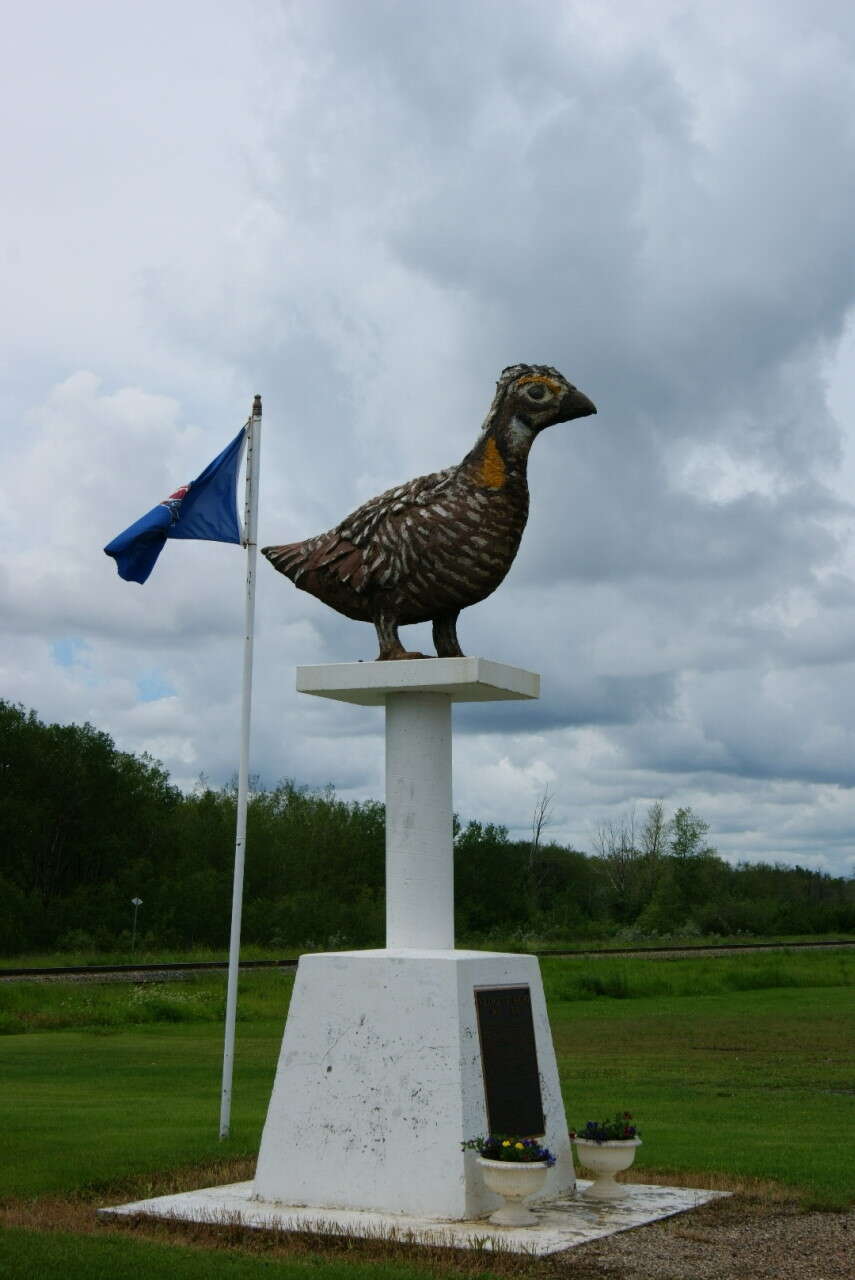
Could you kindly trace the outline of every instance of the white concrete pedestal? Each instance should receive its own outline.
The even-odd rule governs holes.
[[[427,948],[445,950],[454,948],[454,918],[451,700],[445,693],[399,693],[389,698],[386,710],[386,940],[388,948]]]
[[[539,676],[474,657],[299,668],[298,690],[358,704],[387,707],[387,949],[303,956],[300,960],[254,1183],[214,1188],[102,1210],[104,1216],[149,1215],[297,1230],[344,1232],[437,1244],[549,1253],[693,1207],[722,1193],[653,1187],[636,1187],[627,1202],[595,1206],[573,1197],[574,1177],[559,1082],[537,960],[530,956],[454,950],[451,764],[451,704],[455,702],[539,697]],[[497,1227],[483,1220],[499,1203],[485,1188],[473,1152],[461,1152],[461,1141],[489,1132],[477,994],[492,988],[524,988],[530,992],[536,1064],[529,1053],[519,1071],[530,1069],[529,1093],[539,1080],[545,1143],[559,1158],[535,1204],[538,1226],[530,1228]],[[511,1045],[522,1023],[508,1024],[505,1012],[521,1003],[518,990],[508,998],[486,995],[481,1012]],[[518,1075],[506,1057],[503,1081],[516,1108]]]
[[[346,664],[297,668],[297,691],[360,705],[386,706],[386,947],[448,950],[454,947],[452,760],[452,702],[523,700],[539,698],[540,680],[536,674],[479,658],[444,658],[438,659]]]
[[[535,957],[470,951],[377,950],[303,956],[299,966],[253,1188],[254,1198],[293,1205],[369,1210],[451,1220],[478,1218],[498,1207],[499,1200],[486,1190],[473,1152],[461,1152],[461,1141],[488,1132],[475,994],[477,988],[526,985],[530,990],[547,1144],[558,1158],[538,1199],[551,1198],[574,1187],[574,1177],[558,1077],[538,965]]]
[[[541,1195],[550,1198],[573,1187],[574,1177],[556,1067],[537,961],[534,957],[454,951],[451,703],[538,697],[539,676],[474,657],[298,668],[297,687],[302,692],[386,709],[386,850],[387,950],[305,956],[300,961],[253,1187],[254,1198],[266,1202],[461,1220],[489,1213],[499,1202],[484,1186],[473,1152],[461,1152],[462,1141],[489,1132],[476,1004],[477,988],[529,987],[546,1143],[558,1157]]]

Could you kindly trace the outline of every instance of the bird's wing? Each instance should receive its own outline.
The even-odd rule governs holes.
[[[306,569],[332,576],[361,594],[376,589],[388,588],[413,570],[423,542],[428,535],[427,524],[444,518],[447,513],[441,504],[458,469],[450,468],[445,471],[417,478],[369,500],[352,513],[335,529],[313,541],[314,545],[305,562]]]

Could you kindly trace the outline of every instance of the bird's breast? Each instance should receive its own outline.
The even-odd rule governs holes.
[[[457,487],[443,498],[441,519],[434,505],[431,520],[414,520],[402,529],[397,550],[393,590],[402,611],[400,619],[414,621],[433,616],[439,608],[463,608],[488,596],[505,577],[515,557],[526,522],[528,508],[527,493],[510,486],[503,489],[468,484]]]

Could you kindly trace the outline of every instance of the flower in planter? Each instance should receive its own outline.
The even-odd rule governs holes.
[[[584,1127],[578,1131],[572,1129],[568,1135],[572,1141],[578,1139],[595,1142],[599,1144],[610,1141],[627,1141],[639,1137],[639,1131],[632,1122],[633,1118],[629,1111],[617,1112],[615,1119],[598,1121],[587,1121]]]
[[[556,1163],[556,1157],[535,1138],[512,1135],[488,1135],[464,1141],[461,1145],[463,1150],[471,1149],[477,1151],[480,1156],[486,1159],[514,1163],[533,1163],[544,1162],[550,1167]]]

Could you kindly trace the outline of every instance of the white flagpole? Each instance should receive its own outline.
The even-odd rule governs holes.
[[[262,414],[261,397],[256,394],[248,426],[245,477],[244,543],[246,550],[246,584],[240,751],[233,888],[225,1028],[219,1137],[223,1140],[229,1136],[230,1126],[243,888],[246,827],[254,626],[259,462]]]

